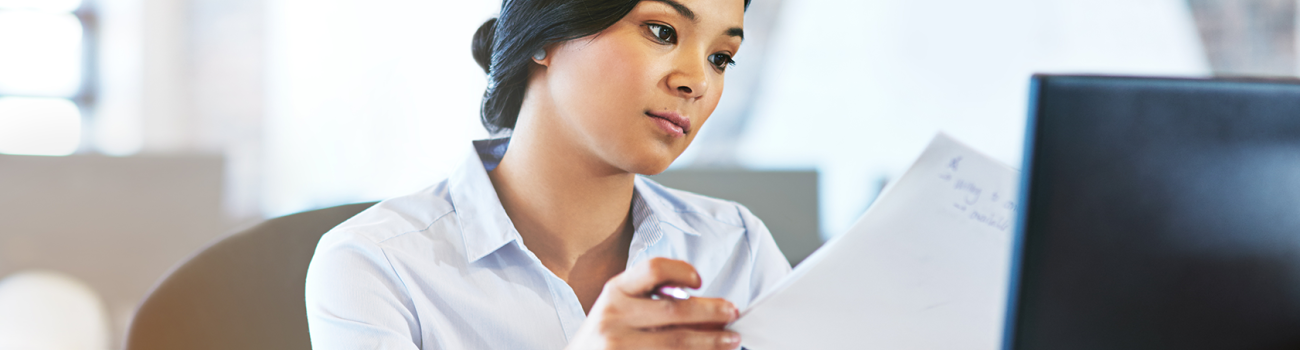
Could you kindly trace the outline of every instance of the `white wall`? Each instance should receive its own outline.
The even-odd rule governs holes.
[[[380,199],[412,192],[433,184],[467,155],[470,140],[487,136],[478,122],[478,106],[487,80],[469,52],[472,35],[479,25],[496,13],[501,3],[493,0],[457,1],[347,0],[271,0],[268,21],[268,83],[262,207],[267,217],[341,203]]]
[[[1029,78],[1032,72],[1065,72],[1178,75],[1207,75],[1208,70],[1188,8],[1180,0],[1000,0],[980,1],[942,0],[804,0],[788,2],[777,32],[764,92],[740,148],[741,163],[752,168],[818,168],[822,174],[823,235],[829,236],[846,230],[874,197],[880,180],[898,177],[936,132],[942,130],[1013,166],[1020,167]]]
[[[955,0],[785,0],[762,67],[766,74],[750,89],[760,94],[737,145],[739,165],[760,169],[817,168],[822,174],[821,199],[823,235],[841,232],[866,208],[882,180],[898,176],[936,131],[943,130],[1015,166],[1019,166],[1029,74],[1033,72],[1073,72],[1179,75],[1204,75],[1209,72],[1188,10],[1181,0],[998,0],[974,2]],[[473,31],[500,8],[497,0],[451,1],[272,0],[268,17],[268,78],[261,211],[270,216],[342,203],[378,199],[414,191],[438,181],[465,155],[467,140],[487,136],[476,119],[485,77],[468,52]],[[709,134],[707,125],[697,143],[718,147]],[[675,167],[689,166],[695,152],[689,151]]]

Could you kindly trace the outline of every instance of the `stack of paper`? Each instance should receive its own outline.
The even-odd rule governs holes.
[[[753,350],[823,349],[998,349],[1001,341],[1018,185],[1018,172],[940,133],[910,169],[887,189],[850,230],[827,243],[798,266],[785,280],[754,302],[730,328],[741,333],[744,347]]]

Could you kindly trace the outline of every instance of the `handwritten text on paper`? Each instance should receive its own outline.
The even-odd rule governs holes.
[[[961,172],[963,156],[957,156],[947,159],[946,164],[938,176],[940,180],[950,183],[950,187],[954,192],[954,199],[951,204],[951,208],[966,216],[971,220],[1004,232],[1009,231],[1015,216],[1016,203],[1013,198],[1008,198],[1005,189],[991,188],[976,181],[963,177]]]

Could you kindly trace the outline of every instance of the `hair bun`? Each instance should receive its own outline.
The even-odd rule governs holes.
[[[486,73],[490,73],[492,54],[492,47],[494,40],[497,18],[493,18],[488,20],[479,27],[473,36],[472,47],[472,54],[475,60],[484,71]]]

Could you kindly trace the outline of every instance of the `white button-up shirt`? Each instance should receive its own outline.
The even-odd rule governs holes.
[[[320,241],[307,273],[305,296],[313,349],[562,349],[587,317],[570,285],[547,269],[528,249],[500,203],[487,172],[495,168],[504,152],[509,139],[475,141],[476,155],[471,155],[449,178],[426,190],[378,203],[326,233]],[[742,309],[791,270],[764,224],[744,207],[736,203],[670,189],[638,175],[632,205],[634,230],[627,267],[657,256],[678,259],[694,265],[704,282],[697,296],[725,298]]]

